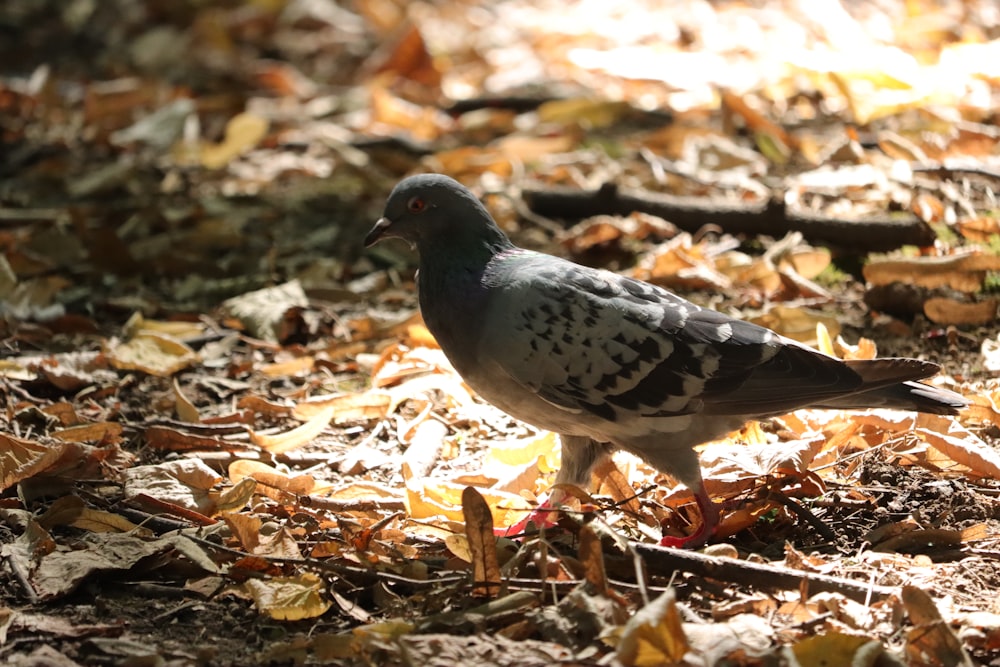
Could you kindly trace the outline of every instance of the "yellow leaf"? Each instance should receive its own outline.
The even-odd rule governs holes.
[[[625,625],[617,651],[619,661],[626,667],[654,667],[679,663],[690,648],[682,627],[679,613],[677,609],[674,590],[670,588],[659,597],[638,611]]]
[[[219,144],[207,146],[201,150],[201,164],[209,169],[219,169],[229,164],[232,160],[255,147],[266,135],[269,127],[268,120],[249,113],[242,113],[233,117],[227,124],[224,141]]]
[[[384,391],[370,390],[363,393],[345,394],[321,397],[314,397],[295,406],[292,415],[298,419],[307,420],[331,410],[332,419],[337,423],[350,421],[373,420],[382,419],[386,417],[392,404],[392,398],[390,394]]]
[[[193,350],[183,343],[166,335],[140,332],[127,342],[107,345],[105,352],[113,366],[121,370],[138,370],[159,377],[168,377],[194,364],[199,357]]]
[[[173,380],[173,387],[175,398],[175,408],[178,418],[183,421],[188,423],[197,424],[201,422],[201,417],[196,407],[187,396],[183,392],[176,377]]]
[[[523,439],[490,443],[483,465],[487,470],[491,465],[519,466],[535,462],[541,457],[554,469],[558,464],[559,449],[555,434],[548,432],[544,432],[538,435]]]
[[[327,611],[332,604],[324,598],[325,583],[319,577],[310,573],[305,573],[292,577],[276,577],[268,580],[250,579],[243,586],[253,599],[257,608],[277,620],[299,620],[318,617]]]
[[[244,507],[250,500],[256,490],[257,484],[255,480],[251,478],[243,478],[232,487],[224,491],[219,497],[216,507],[216,512],[234,512]]]
[[[0,490],[6,489],[19,482],[47,469],[59,459],[67,448],[66,444],[45,445],[29,440],[18,438],[0,433]]]
[[[273,435],[260,434],[254,431],[250,431],[250,440],[258,446],[272,453],[283,453],[307,444],[321,434],[334,415],[335,408],[329,406],[317,413],[308,421],[295,429],[281,434]]]
[[[877,642],[866,637],[849,635],[834,632],[822,635],[809,637],[794,644],[791,649],[799,665],[837,665],[876,664],[874,657],[883,652],[883,647]],[[859,659],[863,656],[871,656],[871,660]]]

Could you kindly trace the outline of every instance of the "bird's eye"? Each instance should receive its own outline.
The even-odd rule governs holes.
[[[407,206],[408,210],[412,213],[420,213],[426,209],[426,201],[419,197],[413,197],[407,202]]]

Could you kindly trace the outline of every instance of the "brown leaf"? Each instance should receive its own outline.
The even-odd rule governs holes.
[[[79,425],[55,431],[51,435],[55,438],[65,442],[92,442],[100,444],[112,444],[121,442],[122,425],[116,422],[100,422]]]
[[[964,220],[959,220],[956,225],[960,233],[967,239],[974,242],[983,243],[989,243],[991,236],[1000,235],[1000,218],[985,216],[978,217]]]
[[[336,423],[359,421],[371,421],[383,419],[388,415],[393,400],[389,393],[377,390],[370,390],[365,392],[313,397],[296,405],[292,411],[292,417],[303,420],[310,420],[322,415],[329,413],[331,419]]]
[[[137,370],[159,377],[168,377],[194,364],[199,357],[192,349],[182,342],[167,335],[141,332],[126,342],[110,342],[106,347],[105,352],[113,367],[124,370]]]
[[[191,434],[175,429],[162,426],[149,426],[145,432],[145,438],[148,445],[156,449],[179,451],[199,450],[222,451],[230,450],[230,445],[237,445],[235,449],[246,449],[236,443],[230,443],[220,438],[209,437]]]
[[[817,325],[822,324],[826,329],[829,336],[834,337],[838,336],[840,331],[840,324],[837,318],[815,310],[779,305],[775,305],[765,313],[757,317],[751,318],[751,322],[766,327],[795,340],[813,346],[817,345]]]
[[[283,453],[307,444],[320,435],[326,428],[335,414],[335,407],[327,406],[317,412],[307,422],[296,428],[286,432],[274,435],[264,434],[251,430],[249,435],[251,442],[271,453]]]
[[[971,662],[964,650],[961,642],[941,616],[931,596],[919,587],[904,584],[902,591],[902,601],[911,622],[916,626],[907,633],[905,650],[911,664],[923,665],[972,666]]]
[[[1000,480],[1000,453],[962,425],[954,417],[926,414],[920,414],[916,416],[915,428],[912,430],[933,447],[957,463],[967,467],[974,476]]]
[[[877,658],[884,650],[878,641],[863,636],[851,635],[838,632],[829,632],[819,635],[814,635],[801,640],[792,645],[791,651],[799,665],[838,665],[883,664]],[[883,661],[891,665],[891,661]]]
[[[267,134],[269,123],[267,119],[247,112],[238,114],[229,120],[227,124],[223,141],[218,144],[202,147],[200,158],[201,164],[209,169],[219,169],[226,166],[236,158],[254,148]]]
[[[601,540],[595,532],[587,524],[580,528],[578,536],[579,543],[578,548],[578,556],[584,568],[584,578],[593,588],[596,593],[607,596],[609,591],[608,580],[604,562]]]
[[[267,494],[265,489],[275,489],[294,496],[308,495],[315,488],[315,479],[311,476],[306,474],[292,475],[281,472],[270,465],[257,461],[240,460],[232,462],[228,469],[230,480],[235,484],[240,483],[249,477],[265,487],[261,491],[279,502],[284,502],[288,499],[278,495]]]
[[[292,577],[275,577],[268,579],[248,579],[243,586],[253,599],[258,610],[267,614],[275,620],[288,621],[295,621],[322,616],[330,607],[332,603],[325,598],[325,582],[313,573],[303,573]]]
[[[995,299],[986,299],[975,302],[966,302],[944,297],[935,297],[925,300],[924,305],[924,312],[929,319],[937,324],[963,326],[980,326],[988,324],[996,319],[999,301]]]
[[[625,625],[617,649],[618,660],[626,667],[651,667],[680,664],[690,647],[682,626],[679,611],[676,604],[676,595],[673,588],[668,588],[662,595],[638,611]]]
[[[401,28],[395,41],[388,44],[388,48],[380,49],[373,58],[383,56],[384,60],[374,67],[373,74],[391,72],[427,87],[439,88],[442,78],[441,73],[436,67],[420,31],[416,25],[408,24]]]
[[[59,460],[67,447],[63,445],[42,444],[34,441],[15,437],[0,433],[0,490],[6,489],[47,469]]]
[[[642,516],[641,505],[634,489],[612,459],[607,458],[597,465],[592,473],[595,478],[600,480],[600,487],[599,492],[607,492],[614,502],[621,504],[625,510],[637,516]]]
[[[196,407],[184,393],[179,384],[178,378],[174,377],[172,383],[175,399],[175,410],[179,419],[186,422],[196,424],[201,422],[200,415]]]
[[[884,285],[897,282],[928,288],[948,287],[962,292],[973,293],[980,289],[988,272],[1000,270],[1000,257],[987,254],[977,254],[973,251],[943,257],[921,257],[891,260],[874,261],[864,265],[863,274],[867,282],[873,285]]]
[[[493,532],[494,524],[489,505],[474,487],[466,487],[462,493],[462,505],[467,537],[473,565],[473,596],[494,598],[499,594],[501,581],[495,538]]]

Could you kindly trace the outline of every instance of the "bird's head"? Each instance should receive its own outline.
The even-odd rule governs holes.
[[[417,248],[422,253],[445,245],[458,249],[469,243],[476,245],[509,245],[509,241],[496,225],[489,213],[470,191],[453,179],[439,174],[422,174],[405,178],[391,191],[382,216],[364,239],[365,246],[370,246],[385,238],[401,238]]]

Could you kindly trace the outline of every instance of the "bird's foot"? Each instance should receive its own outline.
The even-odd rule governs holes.
[[[524,534],[528,532],[529,527],[534,526],[538,529],[548,529],[556,526],[559,511],[558,500],[554,500],[554,494],[550,494],[547,498],[543,496],[540,500],[539,505],[524,518],[516,523],[508,527],[498,527],[494,529],[494,535],[501,537],[510,537]]]
[[[663,536],[658,544],[663,547],[687,549],[693,549],[703,546],[714,533],[714,529],[710,531],[704,525],[695,533],[685,537]]]
[[[683,537],[665,536],[661,538],[659,545],[664,547],[693,549],[704,545],[715,533],[720,519],[718,507],[711,500],[703,489],[695,494],[697,504],[703,517],[702,525],[694,534]]]

